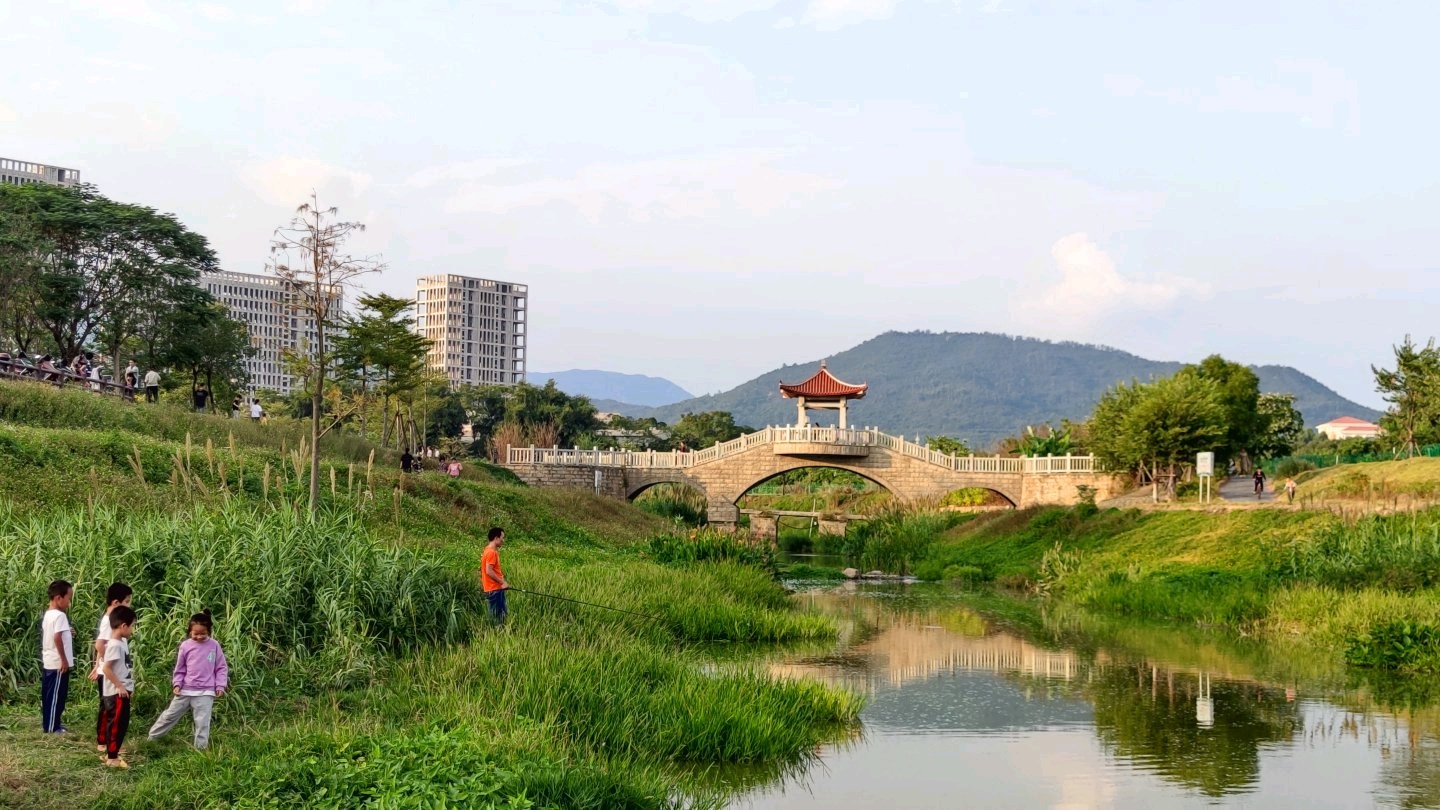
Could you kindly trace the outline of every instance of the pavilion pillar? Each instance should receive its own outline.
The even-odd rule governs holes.
[[[845,398],[841,398],[839,408],[839,428],[843,430],[847,428],[847,409],[846,405],[847,401]]]
[[[797,420],[796,425],[802,427],[808,425],[808,416],[806,410],[806,399],[802,396],[797,399]]]

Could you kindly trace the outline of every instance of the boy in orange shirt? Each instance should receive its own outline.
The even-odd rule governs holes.
[[[504,624],[508,612],[506,604],[506,591],[509,587],[501,568],[499,551],[505,540],[504,530],[498,527],[492,527],[488,533],[488,542],[482,555],[481,566],[481,575],[482,585],[494,623],[498,626]]]

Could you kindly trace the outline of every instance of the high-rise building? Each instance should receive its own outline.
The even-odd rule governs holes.
[[[76,170],[31,162],[0,158],[0,184],[21,185],[42,183],[66,186],[72,186],[80,183],[80,172]]]
[[[452,385],[515,384],[525,380],[525,339],[528,285],[449,274],[420,277],[416,282],[416,331],[433,342],[427,363],[433,369],[443,371]]]
[[[288,283],[274,276],[221,271],[202,274],[202,284],[227,310],[231,317],[246,324],[249,330],[251,345],[257,349],[256,354],[246,360],[250,389],[268,389],[285,395],[302,386],[304,382],[286,372],[283,356],[286,351],[307,352],[317,338],[314,319],[305,311],[293,307],[298,297]],[[341,292],[337,289],[332,296],[332,310],[338,319],[343,303]],[[330,327],[327,331],[327,340],[339,334],[338,328]]]

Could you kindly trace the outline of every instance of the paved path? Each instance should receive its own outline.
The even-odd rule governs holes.
[[[1277,494],[1274,490],[1274,481],[1268,478],[1266,480],[1265,490],[1257,500],[1254,491],[1253,478],[1249,476],[1237,476],[1227,479],[1219,488],[1217,493],[1222,499],[1234,503],[1239,503],[1247,501],[1255,502],[1270,503],[1275,501]],[[1283,492],[1279,495],[1283,500]]]

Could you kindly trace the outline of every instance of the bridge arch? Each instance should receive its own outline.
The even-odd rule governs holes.
[[[625,483],[625,499],[632,502],[646,491],[660,484],[680,484],[688,486],[708,495],[706,487],[700,482],[678,470],[669,470],[634,476],[634,481],[627,475]]]
[[[769,471],[748,483],[739,486],[738,491],[725,493],[724,497],[737,504],[745,495],[758,486],[793,471],[805,469],[834,469],[851,473],[878,486],[897,500],[904,498],[903,493],[899,492],[892,486],[871,470],[839,464],[799,459],[795,459],[794,463],[774,471]]]

